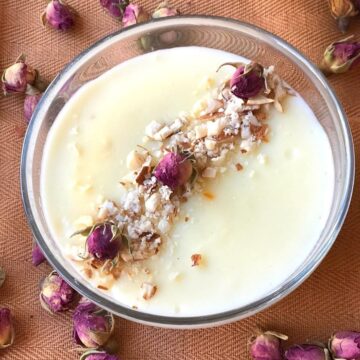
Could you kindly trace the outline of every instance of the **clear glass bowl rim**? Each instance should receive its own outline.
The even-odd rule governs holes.
[[[296,49],[278,36],[256,26],[238,20],[215,16],[199,15],[188,15],[184,16],[156,19],[115,32],[101,39],[74,58],[57,76],[52,82],[43,96],[34,114],[25,136],[21,158],[20,173],[22,200],[27,218],[34,236],[48,261],[69,284],[81,294],[100,306],[117,315],[126,319],[150,325],[173,328],[199,328],[223,324],[241,319],[252,315],[279,301],[291,292],[307,279],[320,263],[332,246],[338,234],[345,219],[350,203],[354,182],[354,149],[351,132],[345,113],[339,101],[325,78],[318,68]],[[296,62],[305,66],[314,84],[323,88],[323,92],[337,113],[343,134],[347,162],[346,171],[344,175],[344,191],[342,195],[340,209],[329,233],[327,241],[318,250],[316,255],[306,267],[294,277],[285,282],[281,287],[264,297],[245,306],[228,311],[204,316],[184,317],[162,316],[143,312],[125,307],[102,297],[74,279],[70,272],[59,263],[48,247],[37,225],[31,208],[27,183],[26,161],[35,123],[43,120],[38,115],[41,107],[56,89],[57,85],[66,78],[80,65],[82,61],[113,42],[124,33],[127,32],[132,35],[146,31],[156,30],[172,25],[198,25],[215,26],[249,33],[253,36],[271,43],[278,50],[288,55]]]

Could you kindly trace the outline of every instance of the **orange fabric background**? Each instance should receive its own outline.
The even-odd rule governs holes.
[[[121,360],[152,360],[181,359],[212,360],[221,359],[232,360],[247,359],[247,340],[257,325],[287,333],[290,337],[290,343],[314,339],[325,340],[334,329],[351,328],[360,330],[360,299],[359,295],[360,273],[359,259],[360,255],[360,193],[357,180],[349,214],[340,235],[331,251],[321,265],[307,281],[283,301],[253,317],[230,325],[204,330],[180,331],[153,328],[118,319],[115,337],[119,341]],[[0,304],[11,307],[16,319],[15,324],[17,334],[15,344],[7,350],[0,351],[0,358],[6,360],[25,360],[76,359],[71,338],[71,320],[69,314],[52,316],[41,309],[38,300],[38,284],[41,277],[51,270],[46,264],[35,269],[31,264],[32,239],[21,204],[19,181],[19,165],[23,133],[26,127],[23,117],[23,99],[21,95],[6,97],[0,94],[0,265],[6,269],[8,277],[5,284],[0,290]],[[40,27],[39,16],[46,3],[42,0],[0,0],[0,69],[6,68],[22,51],[28,55],[29,60],[49,81],[76,55],[97,40],[117,29],[120,25],[104,12],[96,0],[68,0],[80,15],[74,30],[67,33],[61,33]],[[326,0],[197,0],[187,1],[173,1],[183,13],[229,16],[255,24],[280,36],[298,48],[314,62],[320,58],[326,44],[342,37],[329,13]],[[350,121],[355,141],[356,152],[360,152],[360,66],[348,74],[332,77],[330,81],[344,106]],[[357,34],[360,41],[360,17],[354,20],[349,32]],[[157,2],[150,0],[140,1],[148,10],[152,10]]]

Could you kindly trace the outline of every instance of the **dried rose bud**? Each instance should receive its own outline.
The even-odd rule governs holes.
[[[172,189],[174,189],[185,184],[190,178],[193,170],[191,162],[182,156],[178,154],[172,152],[165,155],[160,161],[156,167],[154,171],[154,175],[157,179],[157,180],[166,185]]]
[[[329,351],[323,346],[308,344],[301,345],[294,345],[289,348],[285,353],[285,359],[288,360],[328,360],[330,359],[329,355]]]
[[[350,331],[340,331],[333,334],[329,341],[328,346],[332,355],[335,360],[356,360],[360,359],[360,332]]]
[[[0,289],[1,287],[5,281],[6,277],[6,274],[4,269],[0,266]]]
[[[106,344],[113,332],[114,328],[114,320],[113,315],[87,300],[88,299],[83,298],[75,310],[73,317],[73,336],[76,343],[89,348],[97,348]]]
[[[32,262],[34,266],[37,266],[44,262],[46,259],[42,251],[38,245],[39,244],[35,243],[32,252]]]
[[[354,66],[360,62],[360,42],[354,42],[350,41],[352,36],[345,39],[333,43],[326,48],[320,68],[325,73],[343,73],[349,70]]]
[[[230,81],[230,88],[232,93],[237,97],[242,99],[246,99],[257,96],[264,88],[265,82],[263,75],[263,67],[256,63],[249,63],[251,64],[242,65],[238,66],[232,77]]]
[[[7,308],[0,308],[0,349],[3,349],[8,347],[12,345],[15,337],[15,334],[12,322],[11,311]]]
[[[165,2],[160,3],[158,7],[157,7],[152,15],[152,18],[157,18],[173,16],[179,15],[179,14],[178,10],[169,5],[167,1],[163,1]]]
[[[285,335],[270,331],[265,332],[253,337],[250,341],[250,349],[251,357],[255,360],[283,360],[283,352],[281,342],[281,340],[287,340],[288,337]]]
[[[110,222],[104,222],[106,223],[99,224],[92,227],[88,235],[87,240],[87,248],[89,253],[94,257],[100,260],[112,259],[116,257],[119,252],[122,238],[118,227],[114,224]]]
[[[329,0],[330,10],[332,15],[335,19],[337,21],[339,29],[343,32],[347,30],[350,20],[350,18],[354,16],[358,13],[352,1],[350,0]]]
[[[158,18],[174,16],[179,15],[179,11],[171,6],[167,1],[163,1],[165,2],[160,3],[158,7],[157,7],[152,15],[152,18]],[[161,43],[169,45],[172,44],[177,41],[179,36],[177,31],[173,30],[171,30],[162,33],[158,35],[158,37]]]
[[[80,360],[119,360],[119,358],[117,356],[108,354],[107,353],[102,351],[91,350],[86,352],[80,357]]]
[[[48,4],[41,17],[42,24],[44,25],[48,24],[55,29],[64,31],[70,29],[74,24],[74,11],[62,0],[51,0]]]
[[[360,0],[355,0],[351,1],[353,2],[355,8],[359,13],[360,9]]]
[[[129,4],[129,0],[100,0],[100,5],[108,11],[110,15],[121,20],[123,16],[125,9]]]
[[[16,62],[5,70],[2,75],[2,87],[5,95],[12,93],[25,93],[29,86],[33,85],[37,77],[37,71],[29,65],[25,63],[26,58],[24,55],[20,55]]]
[[[126,7],[123,15],[122,22],[123,26],[126,27],[143,22],[149,19],[149,14],[139,5],[131,3]]]
[[[42,281],[41,286],[40,298],[40,302],[44,309],[50,312],[59,312],[63,311],[68,310],[70,305],[74,300],[77,294],[54,270]]]
[[[34,95],[26,95],[24,102],[24,114],[27,121],[29,123],[31,119],[33,113],[36,107],[42,96],[42,94],[36,94]]]

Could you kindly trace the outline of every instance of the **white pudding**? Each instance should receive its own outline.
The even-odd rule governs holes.
[[[89,275],[78,255],[84,252],[85,240],[82,236],[70,237],[73,232],[96,223],[100,205],[107,200],[120,204],[125,190],[119,182],[129,171],[126,163],[127,155],[139,145],[154,147],[153,143],[143,143],[146,128],[151,121],[164,122],[173,121],[181,114],[192,114],[199,101],[214,93],[220,83],[234,71],[230,66],[215,72],[222,63],[244,60],[232,54],[205,48],[189,47],[159,51],[141,56],[119,65],[81,88],[68,102],[56,119],[47,138],[41,175],[41,196],[45,215],[52,233],[70,262],[97,291],[104,291],[120,304],[150,313],[173,316],[195,316],[221,312],[239,307],[259,299],[278,287],[309,255],[317,242],[327,219],[333,196],[334,174],[331,148],[326,134],[307,104],[298,96],[288,96],[283,103],[284,112],[279,112],[272,106],[268,113],[266,123],[269,127],[268,140],[246,153],[234,150],[215,178],[204,180],[201,192],[194,192],[180,207],[180,211],[158,253],[148,259],[135,262],[125,268],[117,278],[94,271]],[[156,294],[145,301],[141,287],[145,283],[156,284]],[[201,264],[192,267],[192,254],[201,254]],[[236,168],[235,164],[241,164],[242,169]]]

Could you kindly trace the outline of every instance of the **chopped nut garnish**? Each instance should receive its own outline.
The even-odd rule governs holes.
[[[209,178],[215,178],[216,176],[217,171],[216,168],[211,167],[207,167],[202,173],[202,177]]]
[[[147,160],[143,165],[140,171],[137,175],[135,181],[136,179],[136,183],[140,185],[143,184],[143,183],[146,178],[146,176],[150,174],[151,172],[151,167],[150,165],[151,159],[149,160]]]
[[[201,262],[202,257],[201,254],[194,254],[191,256],[192,266],[199,266]]]
[[[241,171],[243,168],[243,167],[240,163],[236,163],[235,166],[237,171]]]
[[[109,290],[106,286],[100,285],[99,285],[96,287],[102,290],[107,290],[105,291]]]
[[[265,112],[258,110],[253,112],[255,113],[254,114],[259,121],[261,122],[266,120],[267,118],[267,114]]]
[[[214,194],[210,193],[212,192],[204,191],[203,194],[203,196],[210,200],[213,200],[215,198]]]
[[[76,235],[83,236],[86,247],[88,232],[96,225],[110,222],[122,241],[115,258],[102,261],[91,256],[81,260],[84,265],[84,274],[89,278],[93,276],[95,270],[116,279],[123,275],[131,276],[142,271],[149,275],[149,269],[142,269],[134,262],[148,259],[157,254],[164,240],[168,238],[172,227],[180,213],[180,207],[195,193],[201,194],[208,200],[215,200],[215,194],[203,189],[209,181],[232,168],[241,171],[244,167],[239,163],[234,164],[229,157],[239,152],[243,154],[250,153],[262,143],[268,141],[269,126],[264,124],[271,107],[283,112],[282,99],[292,91],[288,86],[274,71],[273,67],[265,68],[258,64],[252,63],[251,71],[256,71],[257,80],[260,85],[256,92],[247,96],[235,95],[234,88],[230,88],[231,79],[225,79],[216,89],[212,88],[204,99],[200,99],[194,106],[190,114],[182,113],[172,121],[164,123],[153,121],[146,127],[144,140],[150,148],[149,150],[140,145],[127,156],[126,164],[130,172],[120,179],[122,194],[118,202],[107,200],[102,197],[94,203],[94,208],[98,207],[97,217],[82,216],[73,224],[77,231]],[[158,288],[150,283],[144,282],[141,287],[144,299],[149,300],[155,293]],[[73,185],[80,191],[93,191],[91,182]],[[194,254],[191,258],[194,267],[201,263],[201,254]],[[258,154],[257,159],[262,165],[267,162],[266,155]],[[108,290],[105,286],[99,284],[98,289]],[[73,143],[74,151],[80,151],[77,145]],[[185,223],[189,221],[189,216],[184,216]],[[253,177],[255,172],[251,171],[248,177]]]
[[[128,155],[126,161],[127,167],[128,169],[133,171],[137,170],[141,168],[146,159],[145,155],[144,154],[140,154],[137,150],[132,150]]]
[[[89,278],[92,278],[92,274],[93,276],[92,271],[91,269],[85,269],[84,271],[85,275]]]
[[[148,300],[152,298],[155,294],[157,290],[157,287],[150,283],[146,282],[145,282],[141,285],[142,293],[142,297],[146,300]]]

